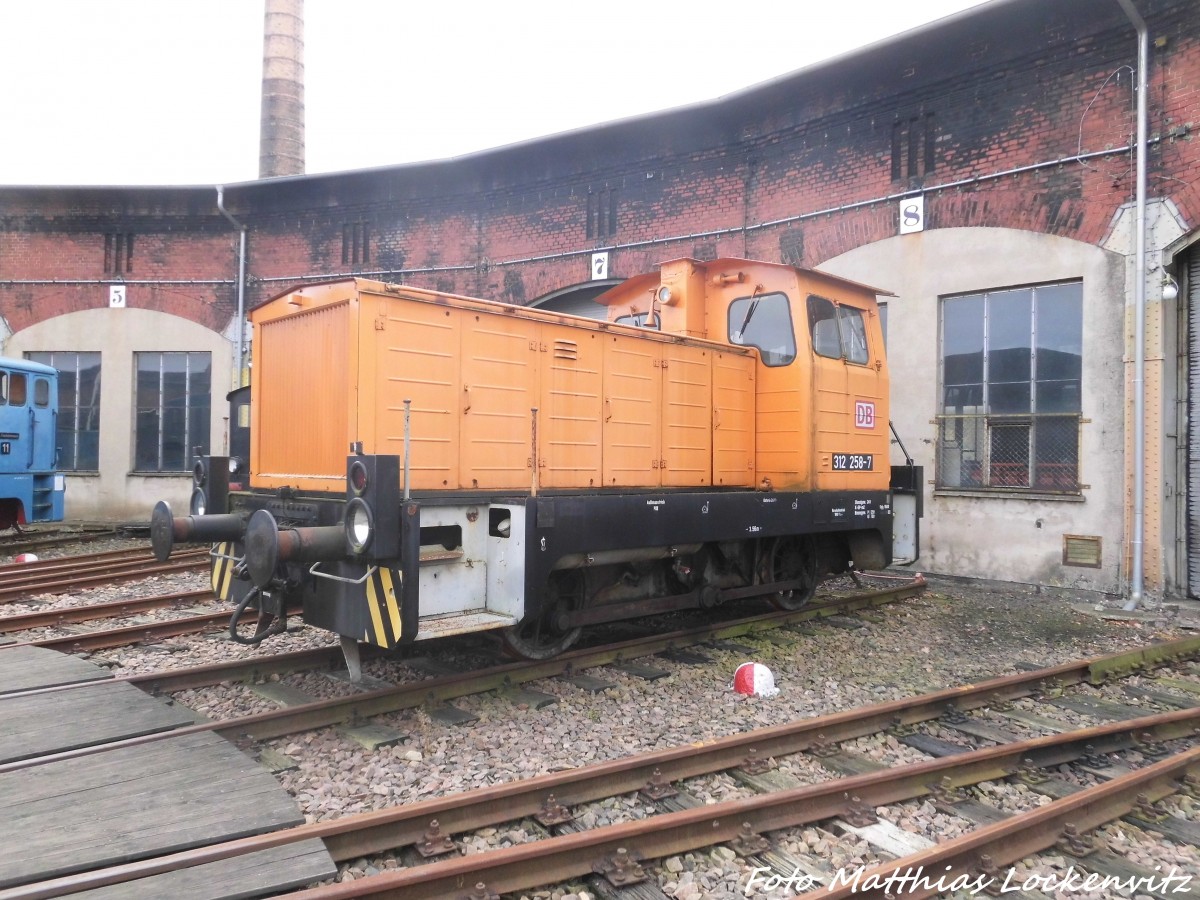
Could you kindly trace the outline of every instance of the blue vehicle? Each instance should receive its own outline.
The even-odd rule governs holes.
[[[25,360],[0,358],[0,531],[28,523],[62,521],[64,512],[65,477],[57,470],[58,454],[56,439],[58,411],[58,371],[50,366]]]

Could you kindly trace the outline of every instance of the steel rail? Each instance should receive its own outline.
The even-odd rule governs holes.
[[[223,682],[239,683],[299,671],[344,668],[344,657],[339,644],[334,644],[324,647],[280,653],[268,653],[263,655],[171,670],[159,670],[104,679],[103,684],[129,683],[157,696],[168,693],[219,684]],[[99,682],[89,681],[41,687],[1,694],[0,699],[76,690],[86,686],[93,686]]]
[[[10,633],[108,618],[116,618],[202,599],[214,600],[214,595],[210,589],[202,589],[74,607],[63,607],[49,610],[0,617],[0,633]]]
[[[0,644],[0,653],[16,648],[32,646],[72,653],[76,653],[159,640],[203,631],[218,625],[227,625],[232,610],[228,608],[218,612],[163,620],[156,622],[101,630],[89,633],[83,633],[4,644]],[[289,610],[289,615],[299,614],[299,608]]]
[[[544,678],[571,674],[578,670],[667,651],[703,641],[748,635],[796,622],[885,605],[924,592],[924,579],[885,589],[806,606],[802,610],[770,613],[725,623],[570,652],[550,660],[509,663],[478,672],[433,679],[216,722],[208,722],[169,731],[75,749],[22,761],[0,764],[0,773],[187,734],[211,731],[235,741],[243,739],[266,739],[412,708]],[[7,648],[23,644],[0,645],[0,654]]]
[[[165,563],[159,563],[152,561],[133,561],[123,564],[113,564],[85,569],[83,573],[52,580],[35,574],[27,578],[6,578],[0,586],[0,603],[15,602],[37,594],[50,593],[62,593],[71,589],[109,584],[157,575],[198,570],[207,565],[207,557],[201,558],[185,558]]]
[[[464,676],[448,676],[346,697],[332,698],[296,707],[286,708],[56,753],[37,758],[0,764],[0,773],[81,757],[111,749],[162,740],[186,734],[212,731],[232,740],[261,740],[348,722],[544,678],[568,674],[580,669],[652,654],[682,646],[681,632],[568,653],[558,659],[505,665]],[[757,733],[759,744],[752,748],[765,755],[797,751],[792,728],[809,729],[817,736],[840,740],[868,734],[896,724],[911,724],[937,717],[950,705],[964,710],[1031,695],[1050,682],[1064,687],[1086,681],[1100,684],[1109,674],[1150,667],[1170,659],[1193,656],[1200,652],[1200,636],[1036,670],[877,705],[866,709],[824,716],[780,729],[777,745],[769,732]],[[789,621],[806,612],[815,612],[811,607],[801,611],[772,614],[684,633],[692,642],[748,634],[764,628],[764,621]],[[910,585],[846,599],[877,606],[889,596],[894,600],[917,586]],[[831,615],[832,602],[821,609],[820,615]],[[868,714],[873,719],[858,721]]]
[[[110,683],[130,683],[156,694],[199,688],[224,682],[239,682],[311,668],[335,668],[344,660],[340,647],[334,646],[211,663],[207,665],[135,674],[110,679]],[[443,693],[447,685],[497,673],[502,668],[506,684],[517,684],[531,680],[520,675],[529,662],[510,662],[478,673],[471,672],[435,679],[422,680],[421,685],[438,692],[440,700],[466,695],[468,691],[452,695]],[[712,626],[705,625],[698,629],[682,630],[663,636],[678,648],[708,640],[712,637]],[[804,608],[811,616],[846,611],[846,603],[839,600],[828,600]],[[744,622],[754,624],[756,628],[784,616],[791,623],[793,613],[770,613],[723,624],[727,629]],[[87,683],[73,683],[20,691],[21,696],[79,689]],[[638,640],[618,644],[617,649],[630,658],[646,654],[638,652]],[[906,580],[898,589],[902,593],[895,599],[904,599],[904,594],[915,587],[918,582]],[[57,642],[53,649],[61,649],[68,637],[43,639]],[[578,659],[580,651],[557,658],[569,662]],[[495,685],[491,683],[474,692],[492,690]],[[23,646],[47,646],[32,640]],[[9,619],[0,618],[0,624]]]
[[[958,787],[1008,777],[1030,763],[1042,767],[1059,765],[1084,755],[1125,749],[1146,733],[1163,740],[1194,734],[1200,726],[1200,708],[1189,708],[974,751],[752,797],[658,815],[654,817],[382,874],[368,879],[302,891],[291,896],[311,900],[383,895],[411,900],[463,896],[475,882],[484,881],[490,890],[508,892],[559,882],[593,871],[594,863],[623,849],[637,857],[660,858],[737,838],[845,815],[854,802],[869,808],[924,796],[944,787]],[[375,812],[359,814],[24,886],[0,893],[0,900],[41,900],[314,838],[323,839],[334,860],[344,861],[421,841],[433,820],[448,835],[535,815],[550,801],[567,806],[634,791],[667,768],[667,781],[735,767],[744,759],[745,743],[766,744],[765,735],[782,730],[774,727],[710,743],[656,752]],[[812,740],[801,740],[795,752],[809,748]]]
[[[123,539],[114,529],[109,528],[82,532],[63,532],[59,529],[10,535],[0,538],[0,548],[6,552],[34,550],[44,547],[91,543],[107,539]],[[8,564],[0,564],[1,569]],[[19,562],[14,565],[24,565]]]
[[[112,565],[130,564],[155,561],[152,551],[139,547],[104,551],[92,554],[81,554],[43,559],[21,563],[11,563],[0,565],[0,584],[5,584],[14,579],[18,580],[49,571],[73,571]],[[192,547],[175,555],[191,558],[204,558],[208,556],[207,550]]]
[[[995,885],[995,869],[1056,845],[1070,825],[1080,835],[1129,814],[1137,804],[1140,794],[1153,803],[1180,790],[1179,782],[1191,772],[1200,771],[1200,747],[1194,748],[1008,819],[979,829],[916,854],[864,871],[856,882],[835,886],[831,885],[805,894],[800,900],[844,900],[848,898],[929,898],[944,891],[939,885],[904,881],[914,889],[896,890],[896,880],[921,872],[936,872],[941,883],[950,883],[960,876],[976,876],[985,880],[980,887]],[[1006,889],[1011,892],[1020,889],[1011,886]]]

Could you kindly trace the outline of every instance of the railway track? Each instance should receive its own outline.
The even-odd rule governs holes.
[[[1120,818],[1197,835],[1193,822],[1163,823],[1154,804],[1181,789],[1200,785],[1200,749],[1165,745],[1192,737],[1200,727],[1200,693],[1177,696],[1177,709],[1140,715],[1027,739],[1001,740],[996,728],[967,715],[1034,696],[1053,699],[1061,692],[1118,680],[1200,654],[1200,639],[1192,638],[1069,663],[732,736],[702,745],[673,748],[213,846],[2,892],[4,900],[57,896],[319,836],[339,862],[409,846],[411,865],[366,879],[312,888],[294,895],[309,900],[366,896],[414,898],[480,897],[567,881],[602,869],[616,886],[640,882],[651,860],[722,844],[764,879],[792,877],[763,834],[828,821],[861,833],[877,826],[877,811],[914,798],[928,798],[956,814],[992,821],[963,837],[842,876],[841,893],[830,893],[831,873],[807,873],[811,896],[932,897],[958,877],[998,884],[1014,861],[1062,842],[1078,851],[1080,871],[1104,873],[1114,868],[1103,852],[1088,854],[1088,831]],[[956,749],[917,763],[845,773],[852,761],[834,745],[890,728],[900,735],[915,724],[940,722],[969,734],[991,733],[994,746]],[[1013,777],[1055,798],[1049,804],[1015,815],[980,813],[978,801],[961,794],[969,786]],[[573,825],[570,808],[638,790],[656,813],[642,820],[583,830]],[[531,843],[460,857],[461,837],[474,830],[516,820],[539,821],[545,837]],[[686,780],[718,772],[734,773],[761,794],[700,806],[687,795]],[[1080,762],[1092,772],[1104,772],[1106,755],[1131,751],[1150,763],[1136,768],[1119,761],[1097,785],[1074,786],[1049,776],[1046,769]],[[803,752],[842,777],[801,785],[771,771],[772,761]],[[946,879],[912,890],[896,888],[921,867]],[[1126,865],[1129,878],[1154,875]]]
[[[71,546],[118,538],[120,529],[107,527],[83,528],[75,529],[53,528],[42,528],[0,535],[0,553],[16,554],[53,547]]]
[[[191,732],[213,731],[235,741],[264,740],[312,729],[367,720],[371,717],[434,704],[556,676],[566,676],[609,663],[622,663],[660,653],[670,653],[702,643],[764,633],[788,626],[894,603],[924,592],[924,580],[916,580],[880,590],[865,592],[810,605],[798,611],[775,612],[702,627],[656,635],[566,653],[551,660],[513,662],[469,672],[379,688],[224,721],[207,722],[185,729],[130,740],[124,744],[143,743]],[[231,681],[243,681],[312,667],[328,668],[341,662],[341,649],[334,647],[282,655],[257,657],[190,669],[149,673],[122,679],[157,694]],[[100,745],[68,753],[0,765],[0,773],[103,751],[108,745]],[[45,689],[42,693],[79,689],[68,687]],[[144,626],[133,626],[119,631],[138,632]],[[53,642],[38,642],[38,646],[54,646]],[[194,617],[178,621],[185,624]]]
[[[64,607],[0,617],[0,633],[15,633],[111,618],[122,618],[138,614],[172,607],[181,604],[196,604],[214,599],[211,590],[203,589],[136,598],[127,598],[120,600],[81,606]]]
[[[35,595],[61,593],[88,587],[124,582],[163,574],[198,571],[208,564],[208,550],[196,550],[178,554],[169,563],[158,563],[148,549],[116,550],[0,566],[0,604],[22,600]]]

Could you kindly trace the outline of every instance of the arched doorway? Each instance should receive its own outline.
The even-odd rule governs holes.
[[[620,284],[621,279],[609,279],[600,281],[594,281],[563,288],[552,292],[533,302],[530,306],[538,309],[601,320],[606,318],[606,307],[595,302],[595,298],[615,285]]]

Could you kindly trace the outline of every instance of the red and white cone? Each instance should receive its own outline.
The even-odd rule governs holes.
[[[775,686],[773,674],[770,669],[759,663],[748,662],[740,665],[735,672],[733,687],[738,693],[754,696],[769,697],[775,696],[780,692]]]
[[[38,561],[38,556],[33,553],[23,553],[15,556],[14,562],[19,563],[35,562]]]

